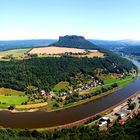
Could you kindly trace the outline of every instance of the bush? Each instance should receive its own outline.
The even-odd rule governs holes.
[[[7,108],[10,110],[14,110],[15,108],[15,104],[11,105]]]
[[[59,105],[60,104],[56,103],[52,106],[55,107],[59,107]]]

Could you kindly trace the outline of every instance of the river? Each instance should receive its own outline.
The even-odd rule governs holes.
[[[80,120],[90,116],[98,113],[105,110],[110,107],[117,104],[125,99],[129,97],[135,93],[140,90],[140,77],[138,77],[135,81],[116,91],[110,94],[95,101],[91,101],[87,103],[82,104],[77,106],[62,110],[58,111],[50,112],[40,111],[32,112],[28,112],[12,113],[8,111],[0,111],[0,126],[14,128],[40,128],[51,127],[55,126],[62,125]],[[134,60],[135,61],[131,60],[137,65],[140,66],[140,64],[138,61]]]

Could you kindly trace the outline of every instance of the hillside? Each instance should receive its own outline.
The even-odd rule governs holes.
[[[85,37],[80,36],[72,35],[71,36],[67,35],[66,36],[60,37],[59,36],[59,40],[55,43],[48,45],[51,46],[64,47],[73,48],[88,49],[92,49],[99,50],[100,48],[101,47],[97,46],[84,38]]]
[[[59,57],[35,58],[24,60],[1,61],[0,64],[0,86],[3,87],[26,91],[28,86],[33,86],[37,87],[41,90],[42,89],[51,90],[51,88],[58,83],[62,81],[67,81],[71,83],[72,84],[76,84],[76,80],[74,77],[79,73],[81,73],[85,75],[90,75],[94,77],[96,77],[97,72],[98,73],[97,69],[102,69],[102,74],[115,73],[129,73],[133,68],[137,69],[131,62],[116,55],[110,53],[109,55],[104,58],[85,58],[63,57]]]
[[[73,47],[73,48],[78,50],[78,49],[83,51],[84,49],[88,49],[95,50],[93,49],[99,50],[103,52],[105,56],[104,58],[97,57],[91,58],[87,56],[88,57],[73,57],[69,56],[53,57],[42,57],[44,58],[37,57],[29,59],[23,59],[19,61],[18,60],[4,61],[6,62],[2,61],[0,63],[0,87],[10,88],[18,90],[26,91],[28,86],[34,86],[38,88],[38,90],[44,89],[48,90],[52,90],[53,87],[57,84],[62,81],[68,81],[71,85],[76,85],[77,81],[75,77],[80,73],[85,76],[90,75],[97,78],[97,74],[99,69],[101,69],[99,74],[105,74],[114,73],[119,74],[128,73],[133,69],[137,69],[135,65],[131,62],[125,59],[120,57],[112,52],[109,51],[101,48],[95,45],[88,41],[83,37],[79,36],[65,36],[59,38],[59,41],[52,45],[57,46],[61,46],[61,48],[66,47],[70,48]],[[82,49],[80,49],[78,48],[84,48]]]
[[[123,52],[124,54],[133,55],[140,56],[140,41],[136,40],[118,40],[114,41],[104,40],[90,40],[91,42],[104,48],[108,48],[107,49],[119,52]]]
[[[46,47],[48,44],[49,46],[54,44],[56,46],[65,47],[65,44],[68,47],[73,47],[73,46],[75,43],[75,47],[80,48],[82,47],[77,44],[82,43],[83,43],[82,48],[86,49],[84,43],[87,47],[89,45],[88,49],[98,49],[95,47],[99,46],[103,48],[105,48],[111,50],[117,51],[121,51],[125,53],[129,52],[129,54],[137,51],[139,52],[140,41],[136,40],[101,40],[89,39],[85,42],[85,38],[83,37],[79,37],[79,43],[76,43],[73,42],[74,40],[77,42],[77,40],[78,36],[77,36],[73,35],[75,36],[70,36],[60,37],[57,43],[57,39],[42,39],[24,40],[18,40],[4,41],[0,41],[0,48],[1,52],[3,50],[17,49],[26,48],[31,48]],[[71,43],[72,40],[73,43],[72,43]],[[74,39],[70,39],[71,38],[72,38]],[[90,44],[93,43],[92,45]],[[93,45],[94,43],[94,47]]]
[[[140,56],[140,45],[136,45],[134,46],[128,46],[118,51],[125,53],[124,54],[130,55],[139,56]]]

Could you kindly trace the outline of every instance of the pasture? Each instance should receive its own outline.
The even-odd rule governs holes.
[[[1,104],[5,105],[3,104],[8,105],[15,104],[16,105],[20,105],[22,103],[27,101],[28,99],[28,97],[26,96],[6,96],[0,95],[0,104]]]
[[[53,89],[53,91],[57,91],[57,92],[61,90],[64,90],[69,91],[70,87],[69,82],[66,82],[62,81],[60,82],[56,85],[55,86]]]
[[[0,51],[0,57],[5,57],[9,55],[12,55],[14,57],[20,57],[24,55],[24,54],[30,50],[30,48],[26,49],[16,49],[4,51]]]
[[[0,95],[6,95],[10,96],[8,95],[15,96],[25,95],[25,93],[24,92],[11,89],[7,88],[0,88]]]
[[[0,88],[0,108],[5,108],[5,109],[9,107],[9,106],[13,104],[17,105],[21,105],[23,102],[27,102],[28,100],[28,96],[25,96],[25,93],[21,91],[17,91],[12,89],[4,88]]]

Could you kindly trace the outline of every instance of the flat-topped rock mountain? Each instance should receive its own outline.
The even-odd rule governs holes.
[[[72,35],[67,35],[65,36],[61,36],[59,37],[59,41],[63,41],[64,39],[75,40],[84,40],[86,39],[82,36]]]
[[[65,47],[74,48],[89,49],[94,49],[99,50],[100,48],[100,47],[94,44],[87,40],[82,36],[71,35],[68,35],[64,36],[60,36],[58,41],[57,42],[50,45],[48,46],[52,46]]]

